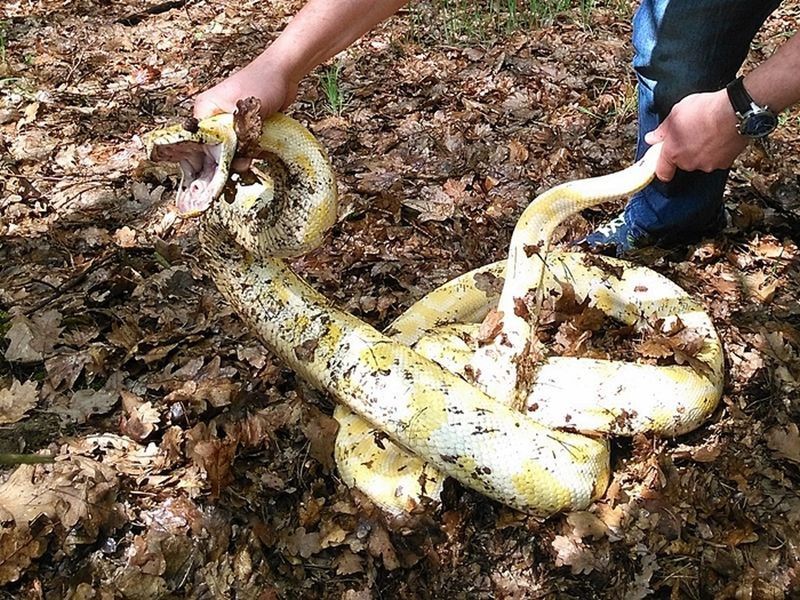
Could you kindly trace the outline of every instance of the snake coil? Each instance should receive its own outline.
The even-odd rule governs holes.
[[[150,159],[179,162],[184,175],[176,203],[180,215],[199,216],[201,241],[216,287],[264,344],[303,378],[339,401],[335,415],[341,424],[335,455],[344,481],[358,487],[389,513],[401,514],[438,495],[444,475],[453,477],[463,484],[516,509],[541,516],[583,508],[605,491],[610,475],[607,436],[647,432],[671,436],[695,429],[714,409],[722,393],[723,365],[721,343],[704,309],[675,284],[651,270],[611,259],[548,250],[551,232],[562,220],[579,210],[636,191],[652,180],[657,147],[633,166],[611,175],[565,183],[538,196],[524,212],[514,230],[508,260],[469,272],[430,292],[393,323],[388,336],[334,306],[294,274],[283,259],[315,247],[336,219],[336,183],[325,151],[306,129],[290,118],[276,113],[265,121],[258,145],[282,160],[286,173],[237,187],[234,198],[222,200],[236,146],[231,114],[207,118],[191,131],[178,126],[155,131],[144,137]],[[644,330],[655,316],[665,329],[678,326],[694,329],[702,344],[691,366],[660,366],[583,358],[551,357],[534,362],[533,358],[547,355],[530,328],[538,309],[537,294],[556,294],[565,283],[612,317]],[[488,313],[498,325],[498,333],[475,349],[478,324]],[[499,295],[480,283],[488,278],[506,281]]]

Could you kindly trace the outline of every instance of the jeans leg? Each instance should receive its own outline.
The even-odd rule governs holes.
[[[634,18],[634,67],[638,81],[639,129],[637,156],[641,156],[648,147],[643,136],[655,128],[668,114],[674,104],[689,94],[720,89],[735,77],[747,54],[751,41],[767,17],[780,4],[780,0],[757,2],[750,0],[643,0]],[[655,182],[634,196],[625,208],[625,221],[634,238],[664,244],[687,243],[718,227],[723,217],[723,193],[728,174],[728,170],[718,170],[711,173],[678,171],[670,183]]]

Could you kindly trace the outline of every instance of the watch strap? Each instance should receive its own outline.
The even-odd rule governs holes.
[[[752,110],[754,101],[745,88],[743,82],[743,77],[739,76],[726,86],[727,95],[735,111],[740,118]]]

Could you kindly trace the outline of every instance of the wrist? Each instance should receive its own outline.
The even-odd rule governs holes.
[[[301,80],[304,74],[300,73],[296,62],[288,52],[283,52],[277,40],[243,69],[249,71],[248,76],[261,79],[285,81],[287,85],[296,84]]]
[[[729,100],[730,105],[734,112],[737,120],[736,129],[740,135],[746,138],[763,138],[770,134],[777,126],[778,122],[776,114],[765,104],[759,103],[751,94],[742,77],[739,77],[726,86],[725,90]]]
[[[284,31],[253,61],[252,65],[262,72],[267,71],[283,79],[290,85],[296,85],[312,70],[315,65],[311,57],[314,53],[313,48],[306,47],[308,40],[304,38],[301,31],[296,31],[291,22]]]
[[[736,112],[730,101],[727,91],[724,87],[723,89],[713,92],[716,102],[715,112],[717,121],[717,127],[720,132],[729,132],[732,134],[740,135],[737,128],[738,122]]]

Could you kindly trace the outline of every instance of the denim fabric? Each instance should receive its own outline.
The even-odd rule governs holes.
[[[647,148],[643,138],[667,116],[673,105],[686,96],[693,93],[718,90],[734,79],[748,52],[751,41],[770,13],[778,7],[781,0],[643,0],[635,15],[633,24],[634,66],[638,82],[639,130],[637,157],[641,156]],[[706,232],[718,229],[724,218],[722,197],[728,174],[728,170],[718,170],[711,173],[678,171],[670,183],[655,182],[633,197],[624,210],[625,221],[634,238],[653,243],[674,244],[693,241]]]

